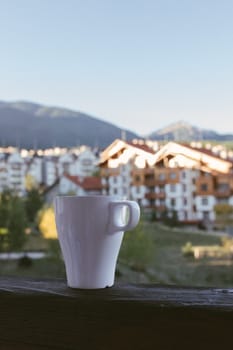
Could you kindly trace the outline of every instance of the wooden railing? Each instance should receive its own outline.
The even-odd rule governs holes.
[[[148,192],[145,194],[145,198],[148,199],[165,199],[166,195],[165,196],[165,192]]]
[[[65,281],[59,280],[44,280],[0,278],[0,349],[6,350],[13,349],[33,350],[50,349],[106,349],[111,350],[118,349],[162,349],[233,349],[233,291],[229,289],[184,288],[172,286],[146,285],[117,285],[111,288],[100,290],[74,290],[67,288]]]

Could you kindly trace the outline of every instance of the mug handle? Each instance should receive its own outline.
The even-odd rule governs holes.
[[[108,227],[110,233],[113,233],[121,231],[125,231],[129,230],[133,228],[138,224],[140,216],[140,208],[137,202],[133,201],[123,200],[125,201],[118,201],[110,202],[109,205],[109,223]],[[121,220],[120,219],[123,207],[128,207],[129,211],[129,216],[128,221],[126,224],[122,224]]]

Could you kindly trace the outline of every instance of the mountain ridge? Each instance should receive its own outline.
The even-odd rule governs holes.
[[[149,134],[148,137],[149,139],[161,141],[163,140],[170,141],[199,141],[203,140],[210,141],[233,141],[233,133],[226,134],[222,134],[210,129],[200,128],[182,120],[171,124],[163,128],[157,130]]]
[[[83,112],[77,111],[71,109],[53,106],[48,106],[38,103],[26,101],[14,101],[10,102],[0,101],[0,146],[10,146],[29,148],[45,148],[57,146],[64,147],[71,147],[84,144],[92,147],[97,146],[102,149],[106,147],[117,138],[122,138],[122,130],[127,140],[131,140],[135,138],[146,138],[159,141],[196,141],[200,140],[217,141],[233,141],[233,134],[220,134],[215,131],[199,128],[188,123],[182,120],[171,124],[152,132],[146,136],[139,135],[129,130],[124,129],[111,123]]]
[[[107,146],[117,138],[121,138],[122,128],[99,118],[93,117],[83,112],[79,112],[64,108],[47,106],[35,103],[27,102],[23,101],[9,102],[0,101],[0,143],[3,145],[10,145],[19,147],[32,148],[36,147],[41,148],[45,148],[57,146],[66,147],[70,147],[84,144],[92,147],[97,146],[102,149]],[[128,130],[124,130],[128,140],[140,137],[135,133]]]

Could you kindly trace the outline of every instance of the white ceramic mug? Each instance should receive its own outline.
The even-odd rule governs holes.
[[[137,203],[133,201],[123,200],[118,200],[114,197],[108,196],[98,195],[96,196],[58,196],[55,200],[55,214],[58,236],[65,264],[68,286],[75,288],[92,289],[109,287],[114,284],[115,269],[118,255],[123,237],[124,231],[132,229],[137,225],[140,215],[140,209]],[[124,208],[128,208],[127,223],[124,222]]]

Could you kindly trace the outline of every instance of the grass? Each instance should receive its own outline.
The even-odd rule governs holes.
[[[59,244],[57,240],[45,239],[39,235],[29,235],[27,241],[23,247],[23,251],[44,251],[48,253],[48,257],[41,259],[35,260],[31,260],[31,264],[23,266],[20,263],[20,261],[14,260],[5,261],[1,260],[0,263],[0,276],[17,276],[22,277],[45,278],[65,278],[65,269],[63,261],[61,258],[61,254]]]
[[[188,241],[193,245],[204,246],[202,245],[211,246],[222,244],[220,237],[202,232],[192,232],[181,229],[168,228],[156,223],[149,223],[145,222],[140,224],[136,230],[125,234],[118,261],[116,276],[116,282],[121,283],[152,283],[197,286],[233,287],[233,262],[231,259],[205,258],[196,260],[192,257],[187,257],[183,255],[182,248]],[[41,237],[31,237],[25,246],[25,250],[46,250],[50,252],[50,256],[44,259],[33,261],[31,266],[23,267],[19,265],[17,261],[0,261],[0,275],[16,276],[42,278],[65,278],[65,273],[64,264],[60,256],[60,249],[57,240],[45,240]]]
[[[196,286],[232,287],[233,283],[233,260],[205,259],[196,260],[192,257],[185,257],[182,252],[182,248],[188,241],[194,245],[218,245],[222,243],[220,237],[210,235],[205,232],[201,233],[169,228],[156,224],[150,223],[146,223],[144,229],[144,233],[150,237],[152,243],[153,249],[152,255],[143,274],[140,270],[136,273],[128,268],[124,262],[119,261],[118,268],[118,281],[123,282],[148,282],[164,284],[170,284]]]
[[[32,265],[23,267],[19,265],[19,261],[0,261],[0,276],[13,276],[22,277],[45,278],[65,278],[65,271],[63,261],[59,259],[43,258],[45,259],[33,260]]]

